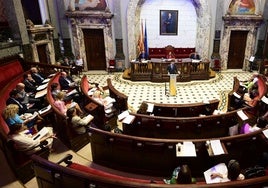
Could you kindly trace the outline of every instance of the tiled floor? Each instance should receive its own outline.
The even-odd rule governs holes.
[[[88,80],[91,82],[96,82],[103,86],[107,85],[106,82],[107,78],[112,78],[112,83],[117,90],[127,95],[129,107],[135,111],[139,108],[140,104],[144,101],[153,102],[174,104],[191,103],[201,102],[214,99],[221,99],[225,97],[225,94],[232,90],[233,81],[233,77],[237,76],[239,80],[245,80],[249,79],[252,75],[252,73],[239,70],[228,70],[216,74],[216,77],[209,80],[196,81],[186,82],[177,82],[177,96],[170,96],[166,95],[165,91],[168,91],[168,83],[137,82],[133,82],[126,80],[122,78],[122,73],[109,74],[101,72],[87,72]],[[223,106],[220,108],[224,108]]]
[[[106,81],[108,77],[112,79],[112,83],[117,90],[127,95],[128,97],[128,103],[131,110],[137,110],[142,102],[145,101],[163,103],[190,103],[201,102],[207,100],[215,99],[219,99],[226,102],[224,98],[229,91],[232,90],[233,81],[233,77],[237,76],[239,80],[246,80],[250,78],[253,73],[243,71],[239,70],[228,70],[216,74],[216,77],[209,80],[201,81],[195,81],[189,82],[177,83],[177,96],[172,97],[165,95],[165,83],[139,82],[133,82],[126,80],[122,78],[122,73],[107,74],[107,72],[101,71],[92,71],[84,73],[88,76],[89,82],[99,83],[101,87],[107,85]],[[78,162],[85,165],[89,165],[91,160],[92,161],[90,143],[76,153],[67,149],[60,141],[56,141],[55,146],[55,151],[50,155],[49,160],[56,162],[68,153],[73,154],[73,161]],[[28,188],[32,188],[37,187],[37,184],[35,178],[29,182],[24,185]],[[224,108],[224,103],[221,108]],[[166,89],[168,86],[166,84]]]

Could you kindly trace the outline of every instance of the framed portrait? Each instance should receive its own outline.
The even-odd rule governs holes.
[[[178,33],[178,10],[160,10],[160,35],[177,35]]]

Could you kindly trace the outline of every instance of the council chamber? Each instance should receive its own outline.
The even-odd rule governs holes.
[[[125,0],[57,0],[53,1],[35,0],[0,0],[0,51],[0,97],[1,122],[0,131],[0,155],[2,163],[0,186],[5,187],[193,187],[268,187],[267,165],[268,161],[268,102],[267,87],[268,53],[267,30],[268,4],[267,0],[256,1],[252,0]]]

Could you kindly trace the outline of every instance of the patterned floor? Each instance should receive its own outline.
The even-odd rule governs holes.
[[[90,82],[96,82],[103,86],[107,85],[106,82],[107,78],[112,78],[112,83],[117,90],[123,93],[128,96],[128,100],[129,108],[135,111],[139,108],[140,104],[144,101],[153,102],[173,104],[183,104],[201,102],[214,99],[220,99],[221,101],[219,109],[225,111],[226,103],[226,94],[232,89],[233,83],[233,77],[236,76],[240,80],[247,80],[251,77],[254,72],[247,72],[240,70],[228,70],[216,74],[216,77],[208,80],[185,82],[177,82],[177,96],[168,96],[165,92],[165,87],[168,91],[168,83],[137,82],[133,82],[122,78],[122,73],[107,74],[107,72],[94,71],[90,71],[85,73],[87,75]]]

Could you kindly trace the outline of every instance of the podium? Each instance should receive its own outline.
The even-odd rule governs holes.
[[[176,96],[176,80],[177,74],[169,74],[170,78],[169,87],[169,95],[172,96]]]

